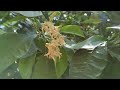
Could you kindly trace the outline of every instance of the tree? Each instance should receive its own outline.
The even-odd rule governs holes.
[[[68,78],[75,79],[92,79],[115,78],[120,78],[120,69],[119,71],[120,63],[119,64],[120,56],[120,32],[118,24],[119,24],[118,20],[120,19],[118,12],[112,11],[1,11],[0,14],[0,42],[1,42],[0,47],[0,78],[5,78],[36,79],[70,79]]]

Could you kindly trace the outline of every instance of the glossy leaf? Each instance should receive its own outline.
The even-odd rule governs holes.
[[[35,17],[43,15],[42,14],[42,12],[40,11],[13,11],[15,12],[23,15],[27,17]]]
[[[37,61],[35,65],[34,70],[32,76],[33,79],[53,79],[57,78],[55,70],[55,68],[53,60],[49,60],[48,58],[43,55],[36,57],[36,61]]]
[[[43,38],[39,38],[34,40],[37,47],[42,53],[45,53],[46,49],[45,46],[45,42]]]
[[[38,48],[36,46],[34,42],[31,42],[31,45],[27,53],[23,56],[20,58],[25,58],[30,56],[37,52]]]
[[[17,16],[13,18],[8,20],[2,24],[5,25],[5,26],[9,24],[12,25],[16,24],[18,21],[23,20],[27,17],[24,16]]]
[[[67,55],[66,51],[62,48],[61,51],[62,54],[61,58],[56,60],[55,65],[56,72],[57,76],[57,78],[59,78],[63,75],[66,70],[68,66],[68,62]]]
[[[116,58],[112,58],[111,56],[108,56],[108,59],[109,61],[106,68],[104,70],[101,76],[101,79],[120,79],[120,60],[119,62]]]
[[[80,26],[74,25],[67,25],[61,28],[61,30],[62,34],[63,33],[76,35],[82,37],[84,37],[83,31],[80,29]]]
[[[18,64],[16,63],[11,64],[7,69],[6,69],[1,73],[0,74],[0,79],[21,79],[21,76],[17,68],[18,68]]]
[[[75,54],[71,62],[70,67],[70,78],[75,79],[96,79],[100,78],[100,76],[102,73],[107,64],[107,51],[106,53],[107,48],[105,47],[98,47],[100,48],[96,48],[93,52],[89,52],[86,50],[81,50]]]
[[[114,58],[115,58],[120,61],[120,48],[116,47],[112,47],[108,49],[110,55]]]
[[[120,25],[116,25],[118,26],[107,27],[107,29],[111,29],[109,28],[116,29],[120,29]]]
[[[30,79],[30,77],[32,73],[33,66],[35,62],[35,60],[36,54],[34,54],[30,56],[19,60],[19,71],[23,79]]]
[[[13,33],[7,33],[0,35],[0,73],[3,71],[14,62],[19,58],[20,58],[25,55],[28,51],[30,47],[31,43],[33,39],[34,38],[30,35],[19,34]]]
[[[98,46],[107,44],[106,43],[106,39],[101,36],[97,35],[95,36],[93,36],[79,43],[70,45],[67,45],[68,48],[75,49],[77,50],[82,49],[93,50]]]

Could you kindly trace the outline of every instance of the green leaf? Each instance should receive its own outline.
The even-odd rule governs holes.
[[[65,46],[72,49],[80,50],[79,49],[95,50],[94,49],[98,46],[99,46],[103,44],[106,44],[106,39],[101,36],[97,35],[96,35],[94,36],[93,36],[87,39],[82,42],[76,44],[70,45]]]
[[[28,52],[23,56],[20,58],[25,58],[30,56],[37,52],[38,48],[36,46],[34,42],[32,42]]]
[[[2,30],[0,30],[0,35],[6,33]]]
[[[32,73],[32,69],[35,62],[35,60],[36,54],[34,54],[30,56],[19,60],[19,71],[23,79],[30,79],[30,77]]]
[[[57,78],[59,78],[63,75],[66,70],[68,66],[68,61],[66,52],[62,47],[61,51],[62,55],[60,59],[56,59],[55,66],[55,67]]]
[[[0,18],[3,19],[9,14],[9,11],[0,11]]]
[[[120,48],[116,47],[112,47],[108,49],[109,54],[113,57],[114,57],[118,60],[120,61]]]
[[[23,20],[27,17],[23,16],[19,16],[21,15],[17,16],[11,19],[6,21],[6,22],[3,23],[4,26],[5,24],[5,26],[9,24],[13,24],[13,25],[17,23],[17,21]]]
[[[48,59],[48,58],[43,55],[36,57],[36,61],[37,61],[35,65],[35,66],[32,76],[33,79],[56,79],[57,78],[55,70],[55,68],[53,60]]]
[[[100,78],[100,76],[102,73],[107,64],[107,53],[106,49],[107,51],[106,47],[100,47],[96,48],[93,52],[89,52],[86,50],[79,50],[74,56],[71,62],[70,63],[70,78],[75,79],[95,79]]]
[[[73,49],[65,48],[65,50],[67,54],[68,61],[71,61],[72,58],[75,52],[76,51],[71,50]]]
[[[61,30],[62,34],[63,33],[76,35],[82,37],[84,37],[83,31],[79,28],[81,27],[77,25],[67,25],[61,28]]]
[[[43,15],[42,14],[42,12],[40,11],[13,11],[15,12],[23,15],[27,17],[35,17]]]
[[[102,22],[98,19],[95,19],[91,18],[89,19],[88,19],[82,22],[82,23],[89,24],[98,24]]]
[[[110,55],[108,58],[109,61],[106,68],[104,70],[101,76],[102,79],[120,79],[120,60],[119,62],[116,58],[112,58]]]
[[[0,35],[0,67],[1,65],[0,69],[0,73],[3,71],[9,66],[16,60],[19,58],[20,58],[25,55],[28,51],[30,47],[31,43],[33,39],[34,38],[30,35],[19,34],[13,33],[7,33]]]
[[[21,77],[20,72],[19,74],[17,67],[18,69],[18,64],[16,63],[14,63],[11,65],[1,73],[0,74],[0,79],[21,79]]]
[[[42,53],[45,53],[46,50],[45,45],[45,40],[42,38],[37,38],[34,40],[37,47]]]

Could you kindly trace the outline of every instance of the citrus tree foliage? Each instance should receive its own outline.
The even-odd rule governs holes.
[[[113,11],[0,11],[0,78],[9,79],[93,79],[116,78],[120,78],[120,68],[119,70],[120,64],[120,25],[119,27],[120,19],[120,13]]]

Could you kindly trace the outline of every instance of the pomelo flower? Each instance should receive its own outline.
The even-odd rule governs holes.
[[[61,55],[59,48],[52,43],[46,43],[46,47],[48,48],[48,53],[44,55],[46,56],[50,59],[51,59],[55,60],[58,56],[60,59]]]
[[[48,48],[48,53],[44,55],[46,56],[50,59],[56,60],[56,59],[58,56],[60,60],[60,58],[62,54],[63,53],[60,53],[59,47],[62,46],[64,46],[65,43],[64,38],[59,32],[59,28],[55,26],[54,25],[52,22],[45,22],[42,26],[42,31],[46,33],[50,36],[51,40],[48,44],[47,42],[45,46]]]
[[[65,44],[64,37],[61,35],[60,34],[57,38],[52,40],[51,43],[53,43],[57,46],[64,46]]]

